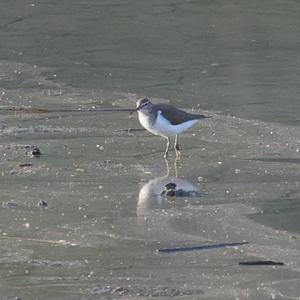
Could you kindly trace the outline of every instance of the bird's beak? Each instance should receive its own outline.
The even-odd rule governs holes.
[[[134,114],[133,113],[138,111],[141,107],[142,106],[139,106],[137,107],[130,112],[130,115]]]

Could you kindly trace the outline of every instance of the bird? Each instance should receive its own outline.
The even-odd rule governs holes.
[[[140,124],[147,130],[153,134],[161,136],[167,139],[167,146],[164,155],[165,158],[167,158],[169,153],[170,147],[170,137],[175,136],[174,148],[175,150],[177,160],[180,158],[180,150],[178,142],[178,135],[187,130],[192,126],[202,119],[211,117],[199,114],[194,114],[188,113],[175,107],[171,105],[162,103],[158,104],[151,103],[153,102],[147,97],[144,98],[140,99],[136,102],[136,107],[135,111],[137,111]]]

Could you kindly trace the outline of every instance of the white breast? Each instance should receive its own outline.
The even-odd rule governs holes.
[[[156,135],[159,135],[155,129],[156,128],[152,126],[149,116],[148,116],[145,114],[139,111],[138,112],[139,120],[141,125],[147,130]]]
[[[170,136],[174,136],[183,132],[190,128],[193,125],[198,121],[200,120],[197,119],[188,121],[181,124],[176,125],[172,125],[168,120],[164,118],[160,111],[158,111],[157,117],[154,125],[151,124],[149,117],[144,114],[140,112],[139,113],[139,120],[142,126],[146,129],[152,133],[156,135],[160,135],[166,137]]]

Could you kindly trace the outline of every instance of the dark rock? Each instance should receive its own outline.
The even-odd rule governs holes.
[[[37,147],[36,147],[32,149],[31,154],[34,156],[38,156],[42,155],[42,154],[39,148]]]
[[[38,207],[43,208],[48,208],[48,203],[46,201],[42,200],[41,199],[38,203]]]
[[[171,182],[165,185],[166,190],[175,190],[175,189],[177,185],[174,183]]]

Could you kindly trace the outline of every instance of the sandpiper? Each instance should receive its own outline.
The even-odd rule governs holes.
[[[166,158],[168,154],[170,146],[170,137],[175,135],[175,140],[174,147],[176,154],[176,158],[180,158],[180,154],[178,142],[178,135],[188,129],[193,125],[201,119],[208,118],[210,117],[202,115],[196,114],[191,114],[184,111],[178,109],[171,105],[165,104],[153,104],[149,98],[143,98],[137,101],[135,111],[137,111],[140,123],[144,128],[150,132],[155,135],[159,135],[167,139],[167,145],[164,156]]]

